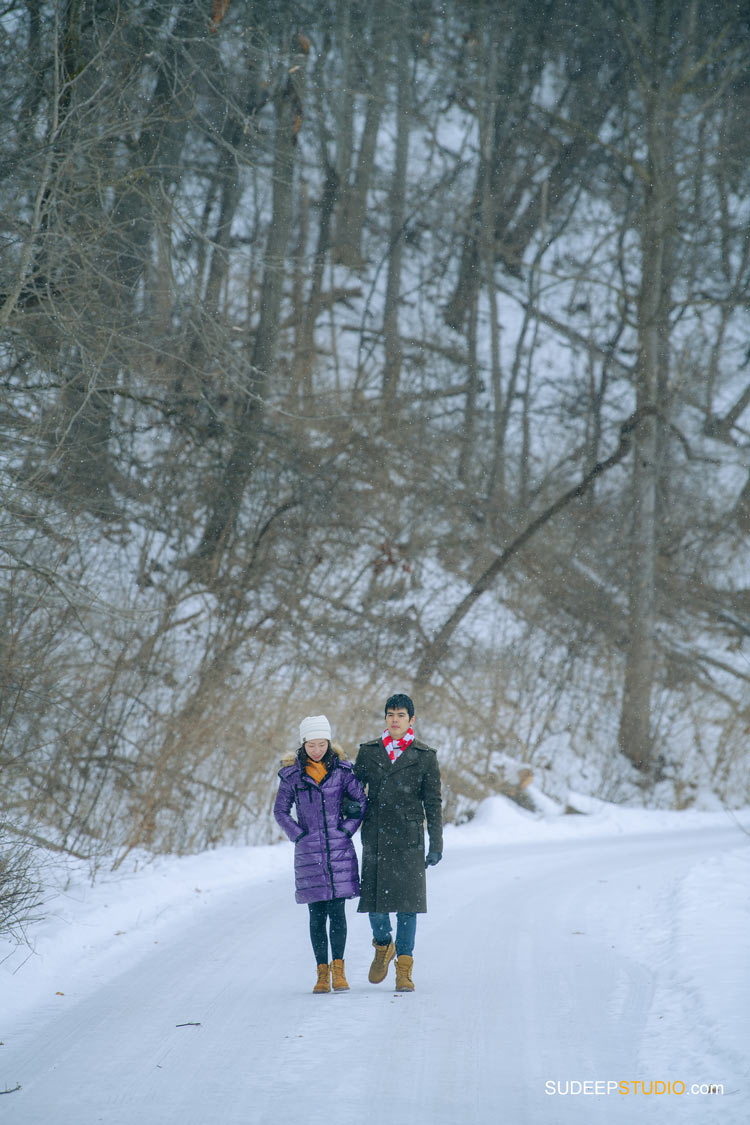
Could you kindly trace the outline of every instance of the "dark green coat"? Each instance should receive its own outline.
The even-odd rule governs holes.
[[[436,751],[417,740],[392,764],[381,738],[360,745],[354,768],[355,775],[367,790],[368,804],[361,830],[363,850],[359,912],[427,912],[426,897],[424,822],[426,818],[431,850],[442,851],[441,781]]]

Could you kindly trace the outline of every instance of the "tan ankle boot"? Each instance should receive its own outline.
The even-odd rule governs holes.
[[[349,990],[349,986],[345,976],[345,969],[343,959],[334,959],[331,963],[331,970],[332,986],[334,991],[342,991]]]
[[[326,964],[321,964],[317,966],[317,981],[313,989],[313,993],[325,993],[330,992],[330,967]]]
[[[374,939],[372,944],[375,949],[374,957],[369,971],[368,978],[371,983],[380,983],[385,979],[390,961],[395,957],[395,946],[392,942],[387,944],[379,945]]]
[[[413,957],[408,955],[400,955],[397,959],[395,964],[396,974],[396,991],[403,992],[409,992],[414,991],[415,986],[411,978],[411,974],[413,966]]]

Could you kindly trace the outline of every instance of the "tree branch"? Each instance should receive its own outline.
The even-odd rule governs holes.
[[[458,626],[481,595],[489,589],[494,581],[520,549],[549,521],[575,499],[582,498],[595,480],[624,460],[631,448],[635,430],[645,417],[658,415],[656,406],[647,406],[635,412],[621,424],[619,442],[613,453],[607,458],[596,463],[584,476],[579,483],[569,489],[527,525],[481,574],[469,592],[456,607],[425,650],[415,678],[415,689],[417,693],[427,685],[446,653],[450,640]]]

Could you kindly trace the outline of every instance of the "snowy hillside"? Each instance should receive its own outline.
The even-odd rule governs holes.
[[[393,689],[412,693],[424,736],[441,750],[451,819],[519,780],[502,772],[507,759],[532,772],[539,793],[565,803],[567,789],[627,806],[681,809],[741,808],[750,800],[747,695],[750,678],[750,450],[748,368],[750,265],[750,167],[747,5],[728,0],[629,5],[572,0],[492,5],[453,0],[326,0],[314,4],[119,0],[113,5],[11,0],[0,12],[5,68],[0,97],[4,158],[0,180],[0,755],[6,827],[14,839],[53,845],[96,866],[137,853],[178,854],[273,841],[271,763],[292,748],[300,715],[326,711],[348,753],[373,732]]]

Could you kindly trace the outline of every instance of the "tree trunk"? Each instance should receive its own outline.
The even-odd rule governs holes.
[[[71,291],[80,291],[82,304],[88,303],[87,286],[99,292],[100,307],[95,334],[72,349],[68,357],[66,381],[60,398],[55,454],[59,467],[59,482],[74,501],[105,519],[118,515],[110,490],[116,474],[109,451],[113,391],[120,384],[134,318],[143,319],[136,311],[138,288],[151,256],[151,239],[160,204],[159,191],[179,177],[179,161],[190,124],[199,54],[206,55],[207,48],[199,44],[206,20],[204,11],[184,0],[171,39],[171,48],[164,56],[147,112],[140,122],[118,123],[123,132],[141,126],[132,170],[122,180],[125,186],[116,192],[111,212],[99,211],[100,232],[96,248],[86,241],[71,251],[68,266]],[[100,81],[95,63],[100,56],[107,65],[107,42],[96,38],[84,7],[77,3],[69,5],[60,43],[68,111],[73,121],[85,123],[91,99],[96,98]],[[62,175],[57,186],[56,210],[63,212],[72,198],[76,222],[81,220],[80,186],[75,179],[76,167],[93,165],[106,149],[94,135],[86,145],[87,130],[72,128],[64,136],[73,180]],[[99,192],[91,191],[92,212],[102,206]],[[117,63],[130,62],[120,42]],[[89,238],[91,220],[86,218],[84,239]]]
[[[633,521],[630,556],[629,635],[618,740],[621,750],[639,770],[650,772],[653,761],[653,733],[651,723],[652,686],[655,672],[655,585],[659,519],[658,506],[662,427],[657,416],[666,383],[671,285],[670,242],[675,205],[670,138],[672,109],[667,88],[657,79],[642,87],[647,148],[643,206],[640,225],[642,271],[638,305],[637,410],[650,411],[637,431],[632,482]],[[659,48],[668,42],[668,33],[663,24],[655,29]],[[668,18],[668,4],[656,17],[660,22]]]
[[[375,11],[373,15],[372,48],[373,62],[368,92],[365,119],[361,135],[353,183],[349,186],[341,185],[340,192],[342,199],[335,237],[334,260],[353,269],[360,269],[363,264],[361,246],[367,206],[367,195],[374,165],[377,142],[384,101],[383,93],[388,55],[385,17],[381,11]]]
[[[477,347],[479,289],[476,289],[472,303],[467,330],[468,355],[469,359],[467,373],[467,389],[464,408],[463,423],[460,438],[460,450],[457,474],[459,482],[466,485],[469,474],[469,467],[473,461],[476,415],[479,378]]]
[[[402,354],[399,324],[399,310],[406,210],[406,186],[411,100],[407,22],[404,9],[400,8],[396,53],[397,108],[397,130],[394,167],[389,198],[390,221],[390,249],[384,311],[384,334],[385,356],[383,379],[383,404],[384,418],[394,408],[400,378]]]
[[[286,252],[291,233],[293,210],[293,174],[297,135],[302,119],[302,56],[297,56],[276,99],[276,128],[274,149],[272,217],[265,256],[265,264],[260,300],[260,313],[246,386],[235,424],[235,439],[213,498],[213,502],[199,546],[191,560],[189,568],[195,577],[210,581],[214,578],[224,548],[237,518],[245,491],[255,469],[258,454],[259,432],[279,331],[281,303],[286,265]]]
[[[313,371],[316,352],[315,341],[315,327],[320,313],[324,271],[331,244],[331,227],[339,183],[337,173],[331,164],[327,162],[323,190],[319,206],[320,218],[318,237],[307,300],[299,310],[302,321],[297,337],[295,352],[295,380],[303,389],[304,396],[310,399],[313,393]]]

